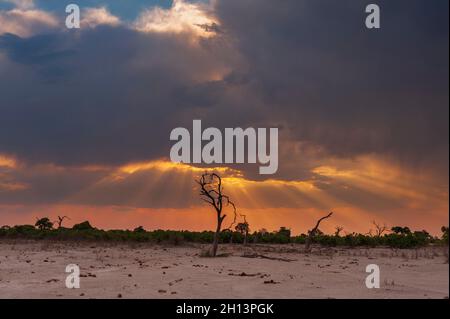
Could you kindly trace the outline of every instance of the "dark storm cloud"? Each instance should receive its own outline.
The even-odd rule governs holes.
[[[222,64],[213,46],[191,46],[188,39],[173,36],[147,35],[120,28],[98,28],[77,34],[62,33],[22,39],[12,35],[5,35],[0,38],[0,50],[9,58],[4,72],[0,76],[2,91],[0,98],[0,151],[13,153],[23,160],[64,164],[106,163],[121,163],[133,160],[148,159],[169,155],[169,132],[174,126],[173,119],[181,112],[208,102],[208,98],[196,92],[189,93],[191,85]]]
[[[248,74],[259,87],[260,93],[267,105],[274,106],[271,115],[288,123],[295,138],[323,146],[330,154],[347,157],[367,153],[387,154],[413,164],[424,162],[428,165],[437,165],[439,169],[447,170],[448,164],[448,1],[377,1],[381,8],[381,30],[366,30],[364,23],[366,1],[284,1],[282,5],[274,5],[274,1],[220,1],[218,11],[222,22],[232,36],[237,39],[238,49],[249,63]]]
[[[30,167],[22,167],[19,169],[7,169],[0,167],[0,182],[9,181],[22,186],[22,188],[9,190],[0,188],[0,202],[3,204],[34,204],[63,203],[82,190],[94,184],[109,174],[111,170],[89,170],[74,168],[58,168],[51,165],[38,165]]]
[[[77,33],[65,32],[23,39],[9,34],[0,37],[0,54],[6,54],[0,75],[0,152],[11,153],[26,161],[75,165],[97,163],[115,164],[138,160],[147,160],[169,155],[169,131],[176,126],[190,127],[194,118],[202,118],[205,126],[228,127],[281,125],[280,146],[283,150],[278,177],[291,179],[307,177],[311,164],[319,156],[335,156],[347,158],[364,154],[375,154],[441,171],[448,171],[448,2],[443,0],[430,1],[378,1],[382,15],[381,30],[367,30],[364,25],[366,1],[307,1],[289,0],[282,3],[267,0],[249,1],[227,0],[218,2],[217,15],[221,23],[221,34],[194,45],[184,35],[156,34],[143,34],[120,27],[102,27]],[[293,158],[294,148],[299,140],[317,147],[322,151],[311,158]],[[224,74],[223,80],[216,80],[214,74]],[[252,168],[247,172],[254,177],[257,170]]]

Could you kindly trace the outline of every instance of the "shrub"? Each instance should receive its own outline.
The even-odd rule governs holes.
[[[90,225],[89,221],[84,221],[84,222],[77,224],[76,224],[71,228],[74,230],[93,230],[94,228]]]
[[[0,227],[0,238],[52,239],[57,240],[98,240],[128,242],[149,242],[166,243],[177,245],[183,242],[209,243],[213,240],[214,232],[210,231],[195,232],[191,231],[177,231],[163,230],[147,231],[141,226],[136,228],[132,231],[128,230],[102,230],[92,227],[88,221],[74,225],[71,229],[62,227],[55,229],[51,229],[44,219],[37,228],[32,225],[19,225],[12,227],[6,226]],[[448,245],[448,238],[449,234],[448,227],[442,227],[442,239],[434,238],[425,230],[412,232],[406,227],[396,226],[393,233],[380,236],[373,236],[355,233],[348,234],[344,236],[328,235],[321,233],[313,238],[313,242],[325,246],[348,246],[352,247],[361,246],[373,247],[378,246],[387,246],[395,248],[409,248],[425,246],[431,243],[440,243]],[[306,244],[307,234],[292,237],[289,229],[282,227],[278,231],[272,232],[261,230],[248,235],[248,242],[267,243],[276,243],[280,244],[291,243]],[[229,243],[231,238],[233,243],[243,243],[244,237],[242,233],[235,231],[225,230],[220,233],[219,242],[224,243]]]
[[[396,234],[400,234],[405,235],[411,234],[411,230],[407,227],[394,226],[396,227],[392,227],[391,230],[393,232]]]
[[[442,237],[442,241],[448,245],[449,243],[449,227],[442,226],[441,228],[442,234],[443,232],[441,239]]]
[[[142,227],[144,226],[139,226],[137,227],[133,230],[133,231],[137,233],[144,233],[146,232],[144,228]]]
[[[41,218],[36,221],[35,226],[39,228],[41,230],[49,230],[53,228],[53,223],[50,221],[48,217],[43,217],[45,218]]]

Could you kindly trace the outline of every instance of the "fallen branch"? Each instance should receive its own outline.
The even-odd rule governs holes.
[[[241,255],[241,257],[248,258],[259,258],[272,260],[276,260],[280,261],[289,262],[296,261],[295,259],[291,259],[276,257],[272,257],[255,253],[253,254],[247,254]]]

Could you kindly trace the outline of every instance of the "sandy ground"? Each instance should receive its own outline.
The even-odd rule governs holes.
[[[449,298],[449,265],[446,250],[441,247],[432,247],[414,250],[396,250],[384,248],[369,249],[315,248],[311,254],[302,253],[302,247],[298,245],[222,245],[219,251],[230,255],[224,257],[210,258],[200,257],[200,251],[205,248],[199,245],[165,246],[150,244],[72,243],[62,242],[0,241],[0,298]],[[80,289],[68,289],[65,285],[66,276],[65,269],[67,264],[77,264],[81,269]],[[365,287],[366,269],[367,264],[376,264],[381,268],[380,289],[369,289]]]

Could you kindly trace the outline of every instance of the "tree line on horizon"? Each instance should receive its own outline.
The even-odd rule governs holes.
[[[0,226],[0,238],[25,239],[82,240],[93,240],[127,242],[141,242],[164,243],[176,245],[184,243],[210,243],[215,241],[215,231],[194,231],[158,230],[148,231],[142,226],[137,227],[133,230],[104,230],[93,227],[88,221],[73,225],[70,229],[60,225],[56,226],[47,216],[37,220],[35,225]],[[412,248],[425,246],[430,244],[443,245],[448,245],[449,239],[449,228],[443,225],[441,237],[433,236],[424,230],[420,231],[412,231],[407,227],[396,226],[385,230],[381,233],[371,232],[364,234],[354,232],[342,234],[343,227],[336,227],[336,231],[332,234],[326,234],[317,228],[310,244],[316,244],[327,247],[346,246],[352,247],[363,246],[370,247],[385,246],[395,248]],[[228,229],[222,230],[217,237],[217,242],[221,244],[231,243],[247,245],[256,244],[308,244],[309,234],[301,234],[297,236],[293,236],[290,229],[283,227],[276,231],[271,232],[264,229],[250,232],[248,224],[238,223],[234,230]]]
[[[370,247],[385,246],[395,248],[412,248],[424,246],[431,244],[448,245],[449,239],[449,227],[441,226],[442,237],[432,236],[426,230],[412,231],[408,227],[396,226],[389,228],[384,224],[379,224],[373,221],[374,229],[365,234],[352,232],[341,235],[344,227],[336,226],[334,234],[325,234],[319,229],[320,223],[333,216],[333,211],[320,218],[312,229],[308,230],[307,234],[292,236],[289,228],[283,227],[276,231],[270,232],[264,229],[258,231],[250,232],[250,225],[245,215],[238,212],[235,205],[228,196],[223,193],[223,186],[221,177],[215,173],[203,173],[197,183],[200,187],[200,198],[214,208],[217,219],[216,231],[186,231],[162,230],[146,231],[142,225],[132,230],[104,230],[95,228],[87,221],[75,225],[71,228],[62,227],[64,220],[71,219],[67,216],[57,216],[58,220],[53,222],[47,217],[37,218],[35,225],[28,225],[4,226],[0,228],[0,238],[50,239],[61,240],[91,240],[148,242],[178,244],[185,242],[204,243],[212,243],[212,247],[206,256],[217,256],[218,243],[240,243],[245,245],[261,243],[270,244],[304,244],[306,253],[310,251],[312,244],[331,247],[340,246],[347,246],[351,247],[362,246]],[[226,216],[225,208],[230,208],[233,215],[232,223],[226,228],[222,227]],[[242,222],[237,222],[238,218],[242,218]]]

